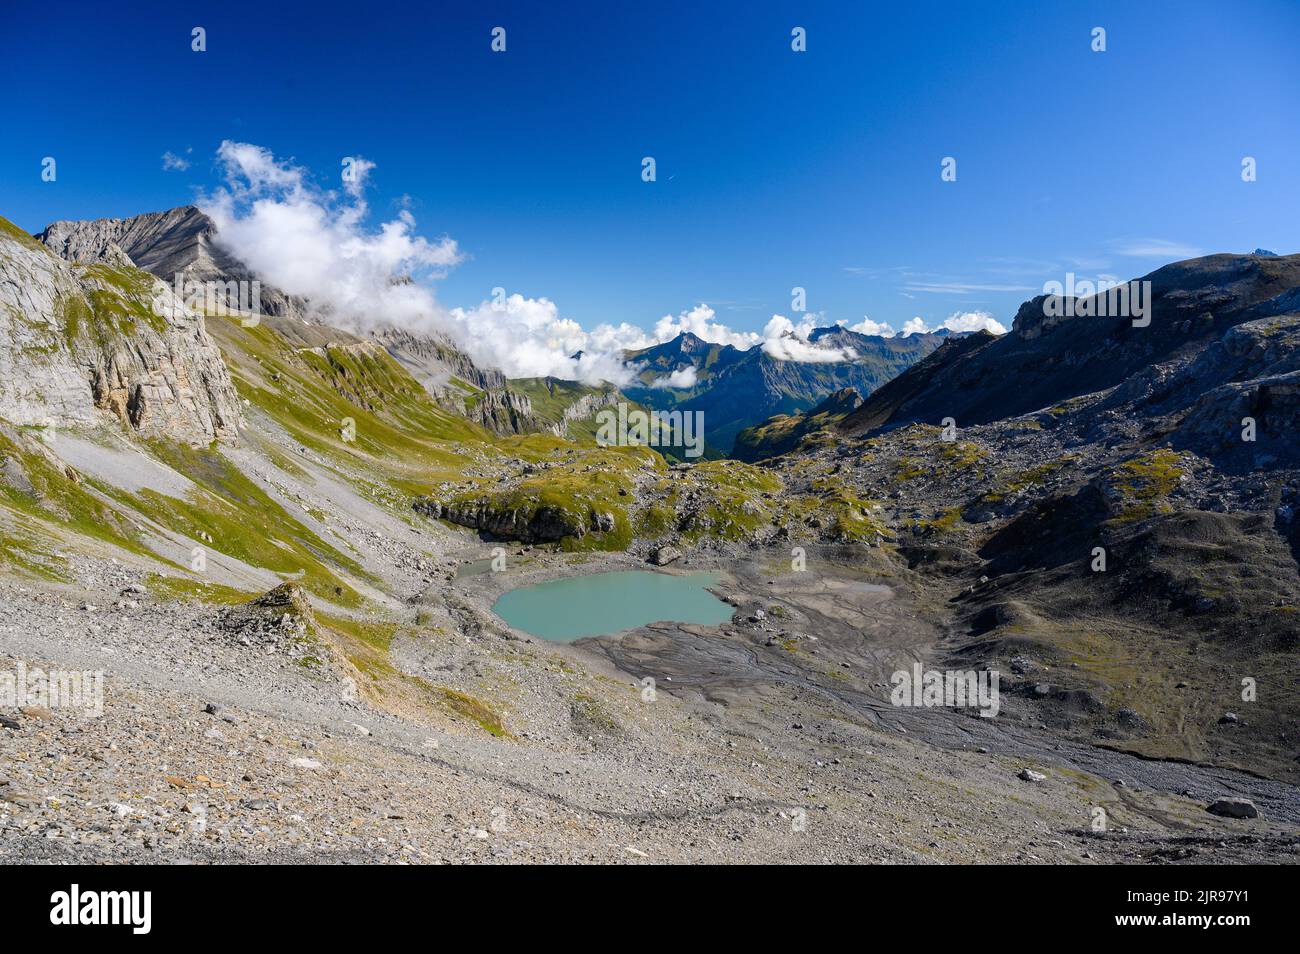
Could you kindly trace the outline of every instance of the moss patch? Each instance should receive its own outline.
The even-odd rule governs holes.
[[[436,691],[442,699],[444,705],[452,712],[477,724],[491,735],[498,738],[513,738],[505,728],[500,717],[490,706],[467,694],[445,687],[437,687]]]

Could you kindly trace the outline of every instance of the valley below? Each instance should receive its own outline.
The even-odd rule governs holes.
[[[712,450],[735,436],[737,458],[686,461],[645,446],[603,446],[592,439],[594,413],[630,398],[615,389],[493,374],[437,334],[337,328],[274,289],[257,316],[149,307],[160,274],[239,279],[198,209],[55,226],[35,238],[0,219],[0,675],[36,686],[46,673],[100,674],[101,707],[0,698],[0,860],[65,862],[1274,863],[1300,861],[1300,670],[1296,655],[1300,601],[1300,461],[1293,436],[1300,421],[1300,257],[1212,255],[1153,273],[1155,320],[1139,331],[1123,320],[1047,322],[1042,300],[1025,303],[1012,332],[871,343],[890,362],[816,375],[789,362],[704,348],[684,335],[646,357],[657,376],[712,362],[719,383],[648,400],[724,408]],[[719,624],[689,623],[669,604],[661,621],[563,642],[533,637],[492,612],[502,595],[544,582],[626,571],[712,575],[709,591],[735,612]],[[1000,674],[999,710],[896,703],[892,682],[914,668]],[[775,381],[761,420],[739,420],[733,388]],[[1258,421],[1248,444],[1238,437],[1243,415]]]

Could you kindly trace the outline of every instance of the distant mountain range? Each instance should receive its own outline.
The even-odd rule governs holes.
[[[828,396],[847,388],[866,395],[936,350],[951,335],[947,331],[887,338],[865,335],[837,326],[814,329],[807,343],[825,349],[844,349],[855,354],[851,360],[814,362],[784,360],[771,356],[760,345],[746,350],[708,342],[687,331],[668,342],[624,354],[629,364],[640,365],[639,386],[624,387],[626,395],[652,408],[704,412],[705,441],[714,452],[730,453],[738,433],[776,414],[793,414],[811,409]],[[674,387],[664,383],[674,374],[692,383]]]

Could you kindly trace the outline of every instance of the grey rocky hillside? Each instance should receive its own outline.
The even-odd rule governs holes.
[[[763,464],[773,472],[815,481],[831,474],[872,500],[912,578],[929,591],[949,629],[944,648],[953,661],[1014,672],[1010,688],[1021,717],[1142,754],[1263,767],[1293,779],[1300,768],[1300,740],[1294,732],[1300,697],[1300,446],[1300,256],[1216,255],[1167,266],[1147,276],[1154,291],[1149,325],[1141,328],[1128,318],[1048,318],[1042,297],[1023,304],[1011,333],[999,338],[983,334],[952,341],[871,395],[854,411],[806,435],[798,447]],[[1273,688],[1241,715],[1243,679]]]

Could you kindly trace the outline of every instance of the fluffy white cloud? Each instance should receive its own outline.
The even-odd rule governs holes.
[[[953,332],[971,332],[984,330],[996,335],[1006,334],[1008,329],[998,322],[989,312],[966,312],[952,314],[941,326]]]
[[[763,338],[757,334],[736,332],[715,320],[716,315],[713,309],[705,304],[698,304],[689,310],[682,312],[677,316],[665,315],[655,324],[652,337],[658,342],[670,341],[681,333],[688,332],[707,342],[734,346],[741,349],[747,349],[762,342]]]
[[[588,332],[573,320],[562,317],[555,303],[545,298],[534,299],[513,293],[500,302],[485,301],[471,309],[455,308],[446,314],[445,321],[454,337],[476,362],[486,367],[500,368],[510,377],[551,376],[590,383],[606,381],[619,385],[631,384],[635,371],[622,363],[622,350],[651,345],[643,330],[627,324],[603,324]]]
[[[165,171],[180,171],[189,170],[191,163],[187,158],[174,153],[169,150],[162,155],[162,169]],[[193,151],[191,149],[186,149],[187,154]]]
[[[774,315],[765,326],[762,337],[762,347],[765,353],[776,359],[812,363],[830,363],[851,360],[857,356],[853,348],[816,345],[808,340],[816,325],[815,319],[807,314],[797,325],[783,315]]]
[[[774,314],[761,333],[736,331],[723,323],[706,303],[659,319],[649,331],[627,323],[601,324],[589,330],[561,314],[553,300],[516,295],[449,310],[438,303],[431,283],[463,259],[457,243],[449,237],[432,240],[417,234],[415,217],[405,207],[389,220],[370,227],[364,193],[375,163],[354,156],[338,191],[314,185],[306,170],[254,144],[224,141],[217,153],[227,181],[199,203],[218,225],[219,241],[264,281],[310,301],[330,322],[363,330],[387,323],[419,331],[448,331],[479,365],[498,368],[511,377],[552,376],[592,383],[631,384],[638,369],[623,364],[623,351],[646,348],[688,331],[706,341],[746,349],[758,347],[777,359],[804,362],[838,362],[856,357],[852,349],[818,345],[809,340],[819,316],[803,315],[798,323]],[[1001,334],[1006,330],[985,313],[970,313],[952,316],[943,326],[965,331],[981,325]],[[687,367],[660,378],[654,386],[689,387],[695,384],[695,370]],[[871,334],[893,334],[889,326],[866,318],[852,329]],[[926,329],[919,317],[905,325],[903,334]]]
[[[341,176],[345,191],[355,198],[360,198],[364,190],[369,174],[375,167],[375,162],[359,157],[346,157],[342,162],[342,169]]]
[[[848,326],[849,330],[865,335],[885,337],[893,337],[896,333],[889,324],[872,320],[865,315],[862,321],[854,325]]]
[[[563,318],[551,300],[512,295],[502,301],[448,310],[438,303],[430,283],[463,258],[455,241],[447,237],[432,241],[416,234],[416,220],[406,208],[373,229],[364,225],[368,210],[362,194],[374,163],[355,157],[341,193],[313,186],[305,170],[257,145],[224,141],[217,154],[225,170],[226,184],[200,203],[217,224],[220,240],[263,281],[307,299],[333,323],[362,330],[391,323],[417,331],[448,331],[478,364],[503,370],[509,377],[554,376],[591,382],[606,380],[620,384],[630,382],[633,372],[622,365],[621,350],[655,343],[643,330],[629,325],[602,325],[588,333],[572,320]]]
[[[943,323],[931,329],[920,316],[908,320],[902,327],[901,335],[905,336],[915,333],[922,333],[944,329],[955,333],[985,330],[996,335],[1006,334],[1007,329],[988,312],[960,312],[950,315]]]
[[[338,323],[366,328],[386,321],[417,328],[435,323],[441,311],[429,286],[406,278],[438,277],[462,258],[455,240],[445,237],[434,242],[415,234],[415,220],[408,210],[370,230],[363,224],[368,211],[359,190],[342,195],[314,187],[301,167],[277,159],[267,150],[256,145],[224,141],[217,153],[225,172],[226,184],[199,202],[218,226],[219,240],[263,280],[293,295],[304,296]],[[363,184],[368,167],[360,177]]]
[[[698,377],[696,368],[692,366],[685,366],[668,375],[662,376],[652,382],[651,387],[656,389],[671,388],[690,388],[695,386]]]

